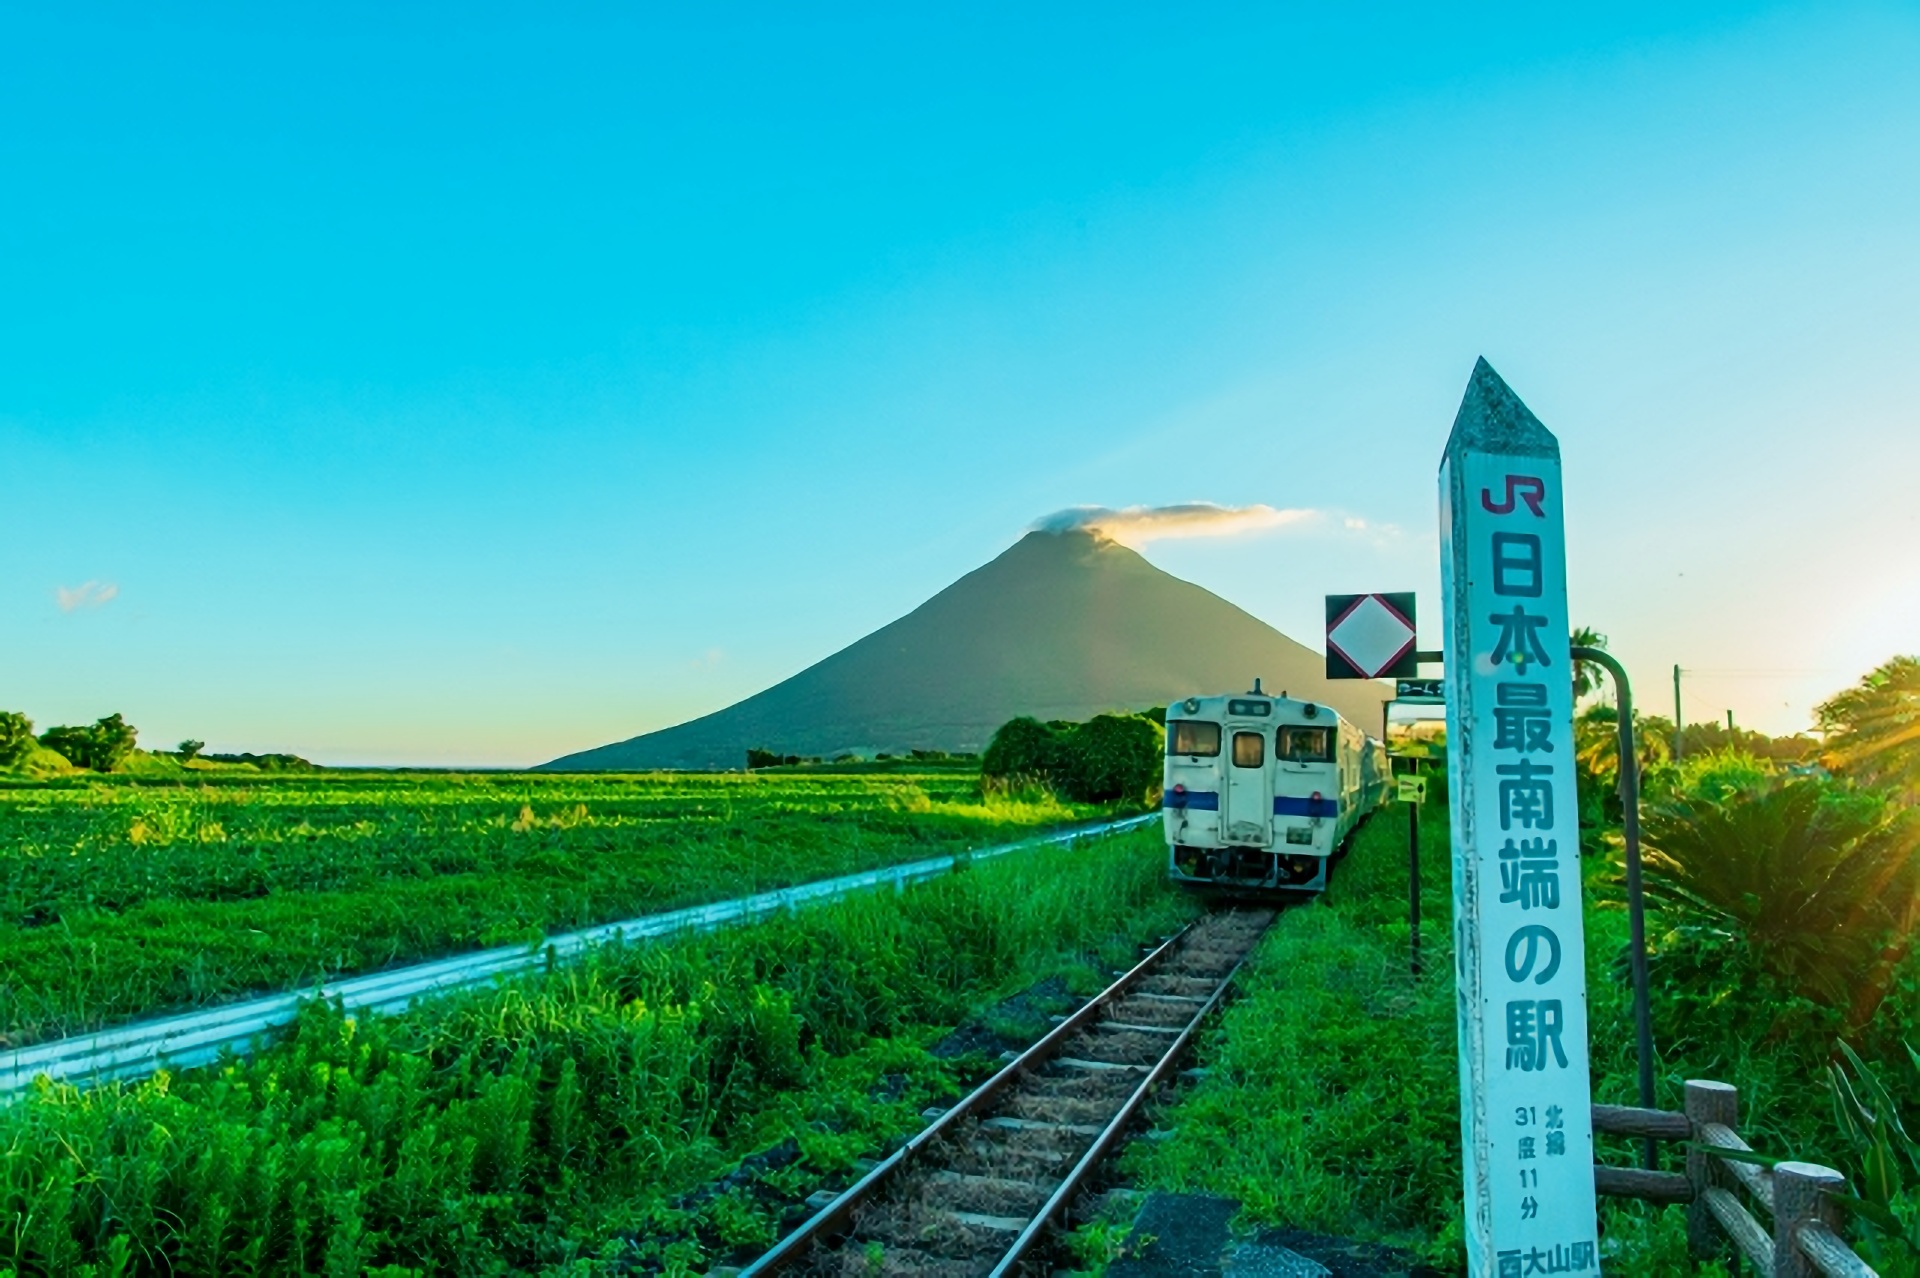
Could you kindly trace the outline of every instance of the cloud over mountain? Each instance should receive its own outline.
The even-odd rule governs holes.
[[[1314,521],[1321,513],[1310,509],[1282,509],[1263,504],[1234,507],[1208,502],[1193,502],[1151,507],[1139,505],[1118,509],[1092,505],[1071,507],[1043,517],[1032,525],[1032,530],[1056,534],[1079,529],[1133,548],[1154,540],[1220,536],[1285,527]]]

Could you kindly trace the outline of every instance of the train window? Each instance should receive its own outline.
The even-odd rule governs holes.
[[[1264,735],[1257,732],[1236,732],[1233,736],[1232,762],[1236,767],[1253,768],[1264,766]]]
[[[1332,729],[1328,727],[1289,726],[1280,727],[1277,736],[1277,753],[1280,759],[1292,762],[1332,762]]]
[[[1264,700],[1235,699],[1228,702],[1228,714],[1236,716],[1266,717],[1272,713],[1272,703]]]
[[[1216,756],[1220,753],[1221,729],[1219,724],[1210,722],[1177,720],[1169,723],[1168,755]]]

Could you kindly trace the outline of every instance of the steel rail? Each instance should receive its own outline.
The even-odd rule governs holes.
[[[501,947],[319,984],[314,987],[231,1003],[204,1010],[119,1025],[0,1052],[0,1104],[30,1089],[39,1078],[90,1083],[141,1078],[163,1068],[194,1068],[249,1051],[261,1036],[292,1022],[308,999],[330,998],[352,1013],[393,1013],[428,998],[486,986],[494,980],[574,958],[607,944],[641,942],[746,923],[890,885],[899,890],[970,865],[1016,853],[1135,829],[1162,818],[1157,811],[983,849],[825,879],[737,898],[626,920],[552,937],[534,946]]]
[[[1117,1144],[1152,1089],[1165,1079],[1188,1046],[1205,1017],[1218,1005],[1248,958],[1244,955],[1231,969],[1161,1057],[1020,1234],[990,1274],[990,1278],[1005,1278],[1016,1270],[1070,1206],[1097,1165]]]
[[[954,1127],[987,1107],[1021,1079],[1052,1059],[1066,1042],[1093,1023],[1187,940],[1196,925],[1191,923],[1156,948],[992,1076],[929,1124],[740,1272],[739,1278],[750,1278],[777,1273],[800,1261],[811,1248],[850,1228],[853,1214],[909,1169],[915,1160]],[[1251,953],[1251,949],[1227,972],[1152,1067],[1140,1066],[1147,1074],[1028,1223],[991,1273],[996,1276],[1007,1274],[1041,1241],[1050,1225],[1083,1186],[1093,1169],[1112,1149],[1153,1088],[1166,1078],[1203,1021],[1217,1006]]]
[[[1194,928],[1192,923],[1165,941],[1120,977],[942,1114],[741,1272],[740,1278],[777,1272],[802,1256],[811,1247],[846,1223],[854,1210],[873,1197],[883,1185],[905,1170],[918,1153],[995,1099],[1023,1075],[1052,1056],[1065,1041],[1098,1016],[1100,1011],[1142,978]]]

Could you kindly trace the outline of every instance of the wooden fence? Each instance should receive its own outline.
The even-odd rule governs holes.
[[[1666,1204],[1686,1204],[1689,1248],[1700,1259],[1723,1253],[1728,1238],[1761,1274],[1773,1278],[1877,1278],[1876,1271],[1859,1258],[1837,1232],[1840,1205],[1828,1195],[1843,1189],[1845,1177],[1830,1168],[1804,1162],[1780,1162],[1769,1168],[1720,1155],[1717,1151],[1751,1152],[1738,1133],[1738,1089],[1724,1083],[1698,1080],[1685,1083],[1685,1113],[1599,1104],[1592,1107],[1594,1132],[1627,1137],[1689,1142],[1685,1173],[1595,1165],[1595,1182],[1598,1193]],[[1742,1201],[1741,1190],[1771,1216],[1771,1231],[1761,1224]]]

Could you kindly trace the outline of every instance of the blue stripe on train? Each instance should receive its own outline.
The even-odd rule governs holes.
[[[1273,800],[1274,815],[1313,817],[1338,817],[1339,806],[1337,799],[1281,796]],[[1214,811],[1219,810],[1219,794],[1211,792],[1188,791],[1183,793],[1166,792],[1163,797],[1163,808]]]

